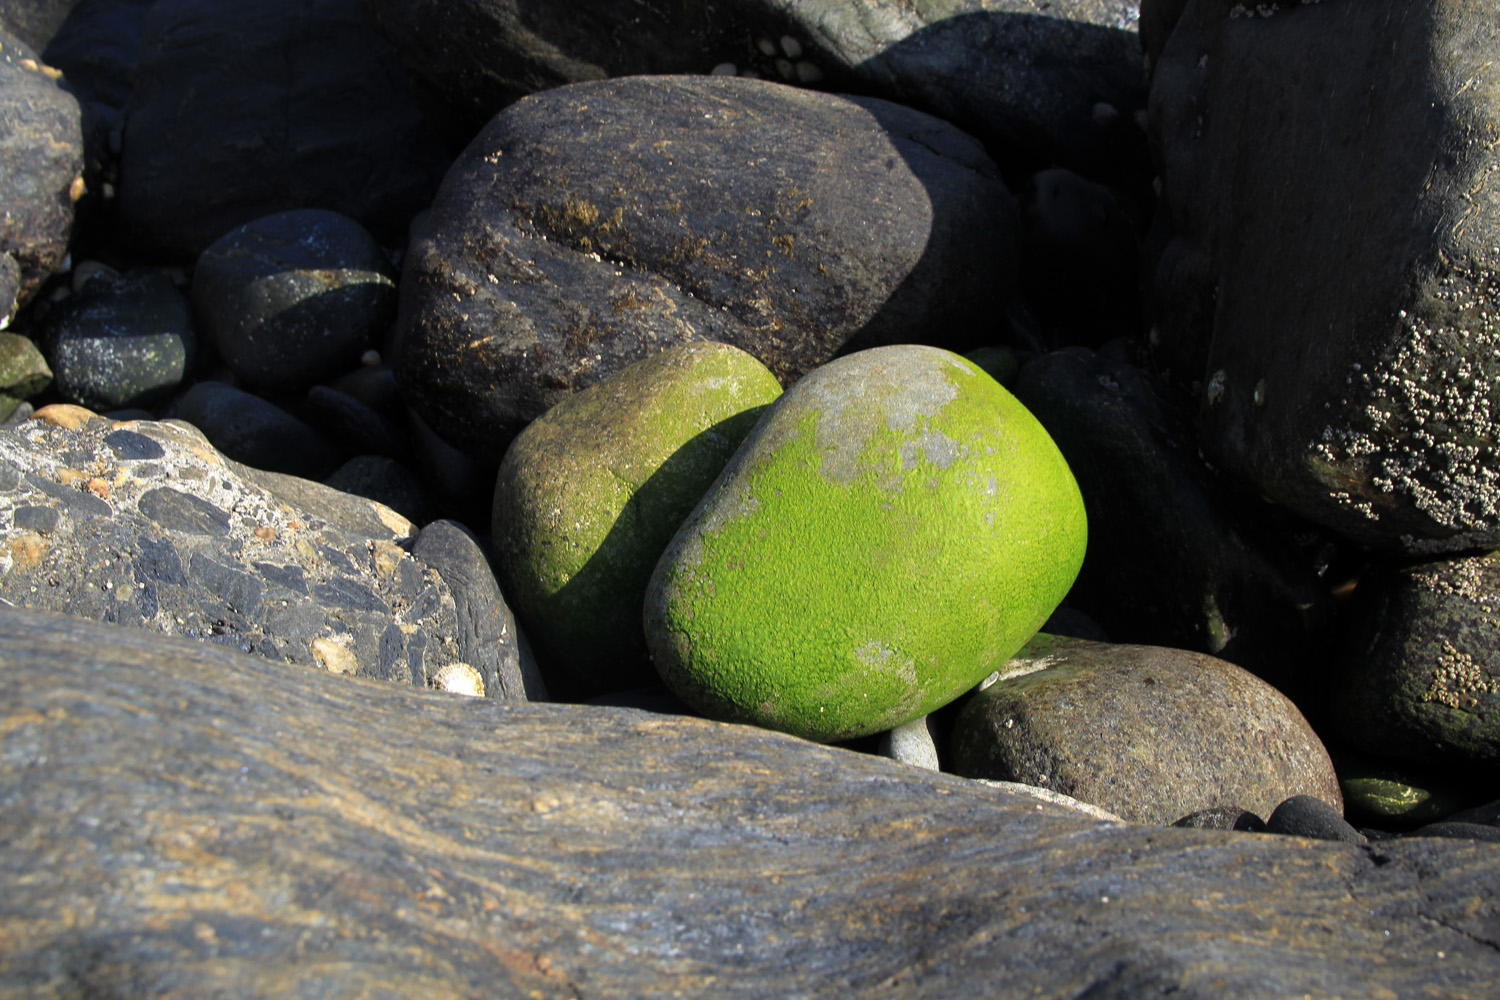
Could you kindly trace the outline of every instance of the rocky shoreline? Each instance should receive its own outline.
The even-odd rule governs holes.
[[[0,898],[0,997],[110,992],[200,995],[1041,995],[1488,995],[1500,971],[1500,460],[1493,414],[1500,411],[1500,197],[1492,189],[1500,109],[1487,4],[1308,3],[763,0],[632,8],[591,0],[536,11],[510,0],[226,4],[223,0],[0,0],[0,410]]]

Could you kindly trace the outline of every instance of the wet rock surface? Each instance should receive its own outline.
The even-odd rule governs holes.
[[[77,992],[282,993],[304,989],[437,995],[500,991],[619,995],[794,996],[836,983],[895,996],[994,996],[995,984],[1031,996],[1299,993],[1489,996],[1500,968],[1494,935],[1495,845],[1431,837],[1369,845],[1100,823],[1032,799],[767,732],[615,709],[499,704],[299,672],[227,650],[71,619],[0,608],[6,729],[0,739],[0,812],[7,848],[0,913],[8,944],[0,958],[0,990],[20,997]],[[291,899],[301,920],[282,920]]]
[[[1500,206],[1493,185],[1500,112],[1500,70],[1488,57],[1496,44],[1494,4],[1464,0],[1408,6],[1343,2],[1233,7],[1211,0],[1187,3],[1156,66],[1150,100],[1155,144],[1160,151],[1162,197],[1174,235],[1156,270],[1156,296],[1172,303],[1212,303],[1208,308],[1168,310],[1164,341],[1206,354],[1205,367],[1186,376],[1199,381],[1203,438],[1211,459],[1267,497],[1368,546],[1423,554],[1500,545],[1500,486],[1494,413],[1500,412],[1500,300],[1494,277],[1500,258]]]
[[[964,350],[994,338],[1015,272],[1014,202],[976,141],[937,119],[885,102],[805,92],[760,81],[712,77],[658,77],[581,84],[532,96],[498,115],[459,158],[413,240],[404,270],[393,367],[409,401],[437,431],[466,452],[489,454],[562,397],[654,352],[690,340],[715,340],[742,348],[788,382],[843,350],[894,342],[931,341]]]
[[[250,470],[223,459],[197,431],[183,425],[92,418],[74,430],[37,420],[0,433],[0,596],[11,606],[49,610],[153,632],[187,636],[259,654],[271,660],[422,686],[446,663],[465,660],[486,674],[497,695],[523,696],[514,627],[497,593],[473,595],[482,579],[457,540],[423,544],[415,526],[390,510],[307,482]],[[431,563],[407,552],[414,539],[458,568],[450,585]]]
[[[1290,795],[1309,793],[1341,809],[1341,793],[1327,750],[1292,703],[1274,689],[1232,665],[1201,654],[1153,647],[1114,645],[1039,635],[1001,670],[999,678],[974,697],[955,720],[952,745],[954,771],[968,776],[1018,781],[1061,792],[1135,822],[1168,823],[1203,810],[1230,806],[1265,816]]]

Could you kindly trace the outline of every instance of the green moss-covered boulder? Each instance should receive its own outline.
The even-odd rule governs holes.
[[[560,403],[526,428],[513,442],[499,469],[493,508],[493,536],[503,589],[537,647],[549,692],[559,699],[576,700],[657,681],[645,654],[640,608],[651,570],[674,532],[712,483],[766,405],[782,392],[778,381],[761,363],[743,351],[719,343],[688,343],[644,359]]]
[[[52,373],[42,353],[30,339],[14,333],[0,331],[0,420],[7,418],[21,402],[40,393],[52,382]]]
[[[822,742],[888,730],[954,699],[1003,662],[1035,632],[1070,587],[1082,561],[1086,532],[1083,503],[1065,462],[1040,424],[1004,389],[973,363],[937,347],[901,346],[872,349],[839,359],[809,373],[771,407],[664,553],[647,591],[644,624],[657,671],[678,696],[710,716],[776,728]]]

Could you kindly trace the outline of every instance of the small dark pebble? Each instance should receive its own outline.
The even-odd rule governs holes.
[[[1358,844],[1364,844],[1367,840],[1332,807],[1314,796],[1299,795],[1284,800],[1273,812],[1266,822],[1265,832]]]
[[[1228,806],[1212,808],[1198,811],[1183,817],[1172,824],[1175,827],[1198,829],[1230,830],[1245,832],[1263,832],[1267,829],[1265,821],[1255,814],[1237,807]]]

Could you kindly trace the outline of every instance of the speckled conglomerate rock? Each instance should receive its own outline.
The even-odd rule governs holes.
[[[0,872],[0,996],[469,996],[781,998],[839,994],[893,998],[1329,996],[1491,998],[1500,975],[1500,848],[1493,844],[1425,838],[1365,845],[1098,822],[1027,796],[754,729],[618,709],[488,702],[327,676],[212,646],[78,620],[0,607],[0,830],[6,849]]]
[[[392,363],[407,402],[456,448],[497,459],[507,440],[560,399],[668,346],[700,339],[729,343],[756,357],[786,384],[840,352],[878,344],[928,342],[965,350],[994,340],[1014,282],[1016,213],[1013,200],[979,143],[944,121],[888,102],[815,93],[755,80],[687,76],[625,78],[568,86],[529,97],[498,114],[456,161],[424,221],[415,227],[403,271]]]
[[[56,611],[98,621],[214,642],[277,660],[347,674],[426,686],[442,667],[465,661],[484,672],[487,691],[497,697],[525,697],[513,625],[481,635],[472,626],[471,588],[451,586],[434,566],[407,551],[422,540],[413,524],[387,508],[301,479],[253,470],[223,458],[192,426],[175,422],[114,422],[75,407],[56,418],[74,426],[37,419],[0,432],[0,598],[7,606]]]
[[[1191,0],[1164,46],[1151,89],[1151,118],[1160,161],[1163,202],[1175,235],[1155,266],[1158,347],[1172,367],[1200,383],[1202,435],[1210,460],[1269,498],[1370,547],[1432,553],[1500,545],[1500,233],[1500,64],[1490,58],[1500,40],[1500,5],[1493,0],[1426,0],[1416,3],[1328,0],[1315,4],[1229,5],[1218,0]]]

